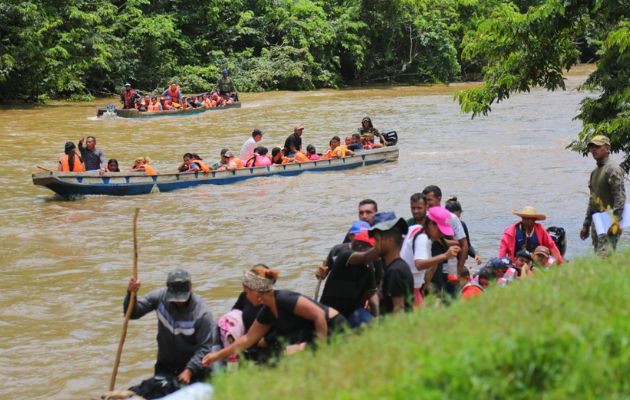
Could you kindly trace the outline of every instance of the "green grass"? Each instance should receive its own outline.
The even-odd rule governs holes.
[[[307,352],[286,358],[275,368],[246,367],[215,378],[216,399],[483,399],[615,399],[630,398],[630,253],[621,253],[608,260],[581,259],[523,282],[517,282],[506,288],[494,288],[479,298],[466,302],[458,301],[449,308],[437,310],[431,309],[388,319],[358,335],[347,336],[316,352]]]

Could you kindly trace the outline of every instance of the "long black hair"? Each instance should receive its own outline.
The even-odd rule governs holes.
[[[69,141],[65,143],[64,153],[68,156],[68,166],[71,173],[74,169],[74,165],[75,157],[77,157],[77,155],[75,151],[76,147],[74,143],[70,141]],[[79,157],[79,162],[81,162],[81,160]]]

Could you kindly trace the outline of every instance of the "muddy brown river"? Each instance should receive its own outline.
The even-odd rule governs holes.
[[[561,226],[567,229],[569,258],[593,252],[578,236],[587,202],[587,178],[595,162],[564,149],[581,127],[573,118],[586,93],[575,90],[586,73],[580,70],[567,78],[568,91],[552,93],[540,91],[514,96],[507,102],[496,105],[489,117],[473,119],[460,113],[452,94],[468,85],[284,92],[242,95],[243,108],[190,116],[139,120],[94,118],[96,106],[116,101],[112,98],[89,103],[54,103],[44,106],[0,109],[0,313],[0,394],[2,398],[29,399],[87,398],[101,394],[107,388],[122,323],[122,301],[132,266],[131,220],[135,206],[141,208],[138,231],[140,245],[139,266],[142,293],[164,285],[168,270],[182,266],[192,273],[195,291],[206,299],[216,318],[229,309],[239,292],[241,272],[259,261],[281,270],[280,286],[313,295],[315,283],[313,269],[357,218],[357,202],[365,197],[377,200],[380,209],[408,217],[408,196],[430,184],[439,184],[446,196],[457,195],[462,204],[473,242],[485,259],[497,254],[501,231],[516,219],[510,210],[532,204],[548,216],[545,226]],[[306,126],[303,142],[324,149],[331,136],[352,133],[365,115],[371,116],[377,128],[399,132],[400,159],[394,163],[341,172],[308,173],[293,177],[265,177],[223,186],[204,186],[185,190],[132,197],[88,197],[73,201],[60,200],[51,191],[31,185],[36,164],[53,169],[66,141],[93,134],[107,158],[118,158],[122,168],[129,168],[134,158],[149,155],[160,172],[174,171],[184,152],[197,152],[207,161],[217,160],[222,146],[238,151],[254,127],[265,131],[264,146],[280,145],[298,121]],[[118,377],[118,387],[125,388],[151,375],[155,354],[156,318],[153,314],[131,323]]]

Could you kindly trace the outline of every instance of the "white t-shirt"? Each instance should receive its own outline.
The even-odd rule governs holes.
[[[414,288],[420,288],[424,283],[426,270],[418,271],[415,265],[415,260],[425,260],[431,258],[431,241],[425,233],[417,234],[422,228],[422,226],[418,224],[409,226],[409,227],[401,248],[400,257],[409,265],[414,281]],[[413,243],[415,239],[415,252]]]
[[[254,138],[250,137],[243,145],[240,154],[240,159],[244,162],[248,160],[251,156],[252,155],[254,150],[258,145]]]

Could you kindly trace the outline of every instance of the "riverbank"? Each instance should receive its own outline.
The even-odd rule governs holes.
[[[217,399],[347,399],[474,398],[497,399],[572,398],[625,398],[630,395],[630,386],[626,378],[630,372],[630,343],[627,336],[630,331],[630,285],[625,267],[630,253],[626,251],[608,260],[583,258],[505,288],[493,288],[480,298],[467,302],[459,302],[446,309],[430,309],[391,318],[361,334],[343,338],[316,353],[305,353],[286,358],[274,369],[248,368],[224,375],[214,381]]]

